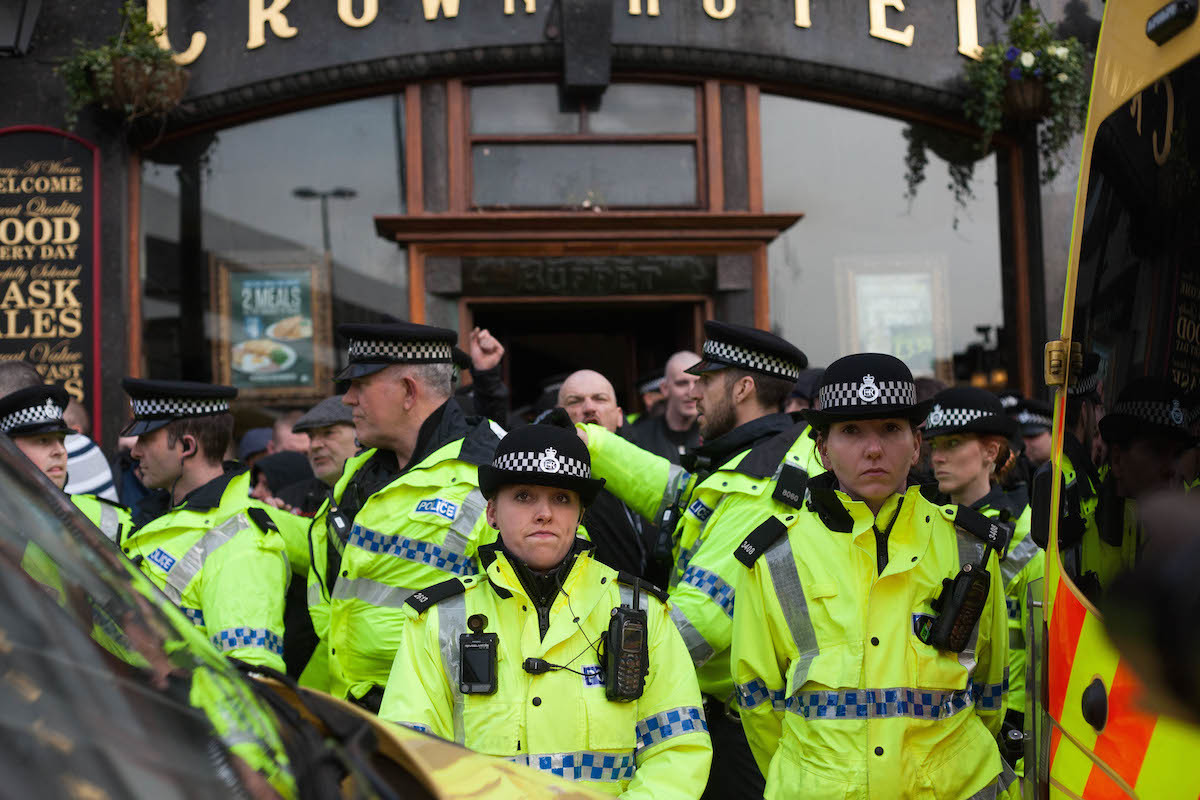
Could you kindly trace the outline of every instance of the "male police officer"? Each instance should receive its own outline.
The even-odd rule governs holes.
[[[583,426],[596,473],[607,480],[607,486],[630,507],[673,536],[674,572],[671,579],[671,614],[689,648],[707,704],[715,758],[707,792],[720,797],[761,796],[763,783],[739,725],[727,712],[733,693],[729,656],[736,582],[746,569],[733,558],[736,547],[764,515],[794,509],[802,503],[806,473],[794,465],[799,456],[791,451],[805,427],[779,410],[808,360],[798,348],[768,332],[709,320],[702,360],[687,371],[698,376],[696,387],[703,445],[684,456],[682,467],[642,450],[594,425]]]
[[[349,364],[335,379],[351,381],[343,401],[352,408],[357,438],[367,450],[346,462],[343,475],[309,527],[313,563],[309,578],[309,608],[328,661],[328,690],[336,696],[352,698],[376,710],[391,668],[400,634],[403,603],[412,592],[450,578],[477,574],[476,549],[494,540],[483,513],[486,504],[478,489],[477,465],[490,463],[501,431],[485,419],[466,417],[452,398],[452,349],[457,335],[450,330],[403,322],[339,325],[338,332],[348,340]],[[319,684],[320,664],[311,664],[306,683]]]
[[[130,454],[139,462],[143,481],[149,488],[164,489],[164,507],[141,506],[134,511],[135,530],[118,544],[137,566],[227,655],[283,671],[283,615],[290,568],[283,537],[263,505],[249,498],[249,475],[243,467],[223,465],[222,458],[232,439],[233,421],[228,404],[238,391],[233,387],[178,381],[126,379],[122,383],[133,404],[133,420],[121,433],[138,438]]]

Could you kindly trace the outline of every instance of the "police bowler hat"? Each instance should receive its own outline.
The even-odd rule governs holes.
[[[574,427],[566,428],[553,424],[531,424],[517,428],[506,435],[498,445],[491,465],[481,465],[478,469],[479,487],[485,497],[491,500],[502,486],[517,484],[528,484],[567,489],[578,493],[584,506],[590,505],[604,484],[604,480],[591,478],[590,457],[587,448],[579,438]]]
[[[75,432],[64,422],[63,416],[69,401],[68,393],[61,386],[39,385],[18,390],[0,398],[0,432],[12,437],[61,432],[66,434]]]
[[[816,429],[827,428],[835,422],[872,419],[907,418],[916,426],[925,420],[933,400],[917,403],[915,383],[910,370],[904,362],[891,355],[875,353],[859,353],[840,358],[826,368],[819,392],[820,410],[809,409],[801,412],[809,423]]]
[[[1000,398],[988,391],[972,387],[952,387],[939,392],[933,399],[933,405],[925,422],[924,434],[927,438],[951,434],[997,435],[1009,439],[1017,433],[1017,422],[1006,413]]]

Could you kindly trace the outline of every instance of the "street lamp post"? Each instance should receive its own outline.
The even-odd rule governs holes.
[[[330,198],[339,199],[351,199],[357,196],[357,191],[344,187],[336,187],[329,190],[319,191],[310,187],[298,187],[293,190],[292,195],[300,199],[309,200],[315,199],[320,201],[320,208],[322,227],[322,240],[325,253],[331,253],[331,239],[329,221],[328,202]]]

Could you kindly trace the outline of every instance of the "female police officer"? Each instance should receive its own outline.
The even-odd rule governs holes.
[[[594,498],[604,481],[591,478],[589,453],[573,430],[543,423],[516,429],[500,442],[492,464],[479,467],[479,487],[488,500],[487,521],[500,532],[499,542],[480,550],[486,574],[436,584],[409,597],[400,645],[380,709],[380,716],[546,772],[592,784],[595,788],[627,798],[696,798],[704,791],[712,750],[691,660],[658,589],[594,561],[587,542],[575,536],[583,510]]]
[[[1016,526],[1007,551],[999,565],[1006,596],[1009,651],[1009,685],[1004,743],[1006,756],[1019,774],[1023,774],[1020,732],[1024,729],[1026,651],[1024,618],[1028,611],[1028,584],[1045,572],[1044,553],[1030,536],[1031,513],[1025,488],[1006,493],[1001,487],[1006,467],[1017,461],[1008,443],[1017,432],[1017,421],[1006,414],[999,398],[987,391],[971,387],[955,387],[944,390],[933,398],[933,406],[925,423],[924,436],[930,443],[932,465],[940,491],[949,496],[952,503],[967,505],[985,515]]]
[[[930,405],[916,403],[913,377],[903,362],[885,354],[856,354],[835,361],[824,374],[820,391],[821,410],[803,412],[818,433],[818,449],[828,472],[809,481],[805,506],[794,514],[769,518],[739,546],[738,559],[751,568],[737,588],[731,664],[748,739],[767,780],[766,797],[847,798],[935,797],[950,800],[996,797],[1002,765],[996,742],[1004,708],[1006,641],[1004,602],[995,550],[1003,548],[1007,531],[968,508],[937,505],[906,481],[921,449],[918,427]]]

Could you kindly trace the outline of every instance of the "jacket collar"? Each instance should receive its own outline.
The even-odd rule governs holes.
[[[467,417],[455,399],[451,398],[431,414],[421,426],[413,456],[404,471],[422,463],[441,448],[458,440],[464,440],[457,456],[459,460],[478,466],[491,463],[500,438],[487,419],[480,417]]]
[[[851,510],[866,509],[866,514],[870,513],[864,503],[852,500],[848,495],[841,491],[835,474],[830,470],[810,479],[807,486],[807,508],[817,513],[824,525],[832,531],[844,533],[852,533],[855,527],[855,515]],[[906,498],[919,495],[929,502],[936,504],[947,502],[944,497],[937,495],[936,484],[922,485],[910,482],[904,494]],[[888,505],[890,498],[881,511],[884,519],[889,519]]]
[[[1077,477],[1082,475],[1087,478],[1087,486],[1080,485],[1080,493],[1083,498],[1089,498],[1094,496],[1100,491],[1101,481],[1090,454],[1081,442],[1070,432],[1065,432],[1063,439],[1063,452],[1070,460],[1076,472]],[[1077,484],[1081,483],[1077,479]]]
[[[995,509],[999,511],[1006,511],[1012,516],[1016,516],[1013,501],[999,484],[993,484],[987,494],[970,505],[972,509],[980,511],[987,509]]]
[[[239,477],[247,474],[248,470],[244,465],[234,462],[225,462],[223,466],[225,471],[222,475],[195,489],[187,495],[176,505],[176,509],[185,508],[192,510],[202,510],[220,507],[223,497],[230,484]]]
[[[758,478],[766,478],[774,475],[786,452],[803,431],[803,427],[799,425],[787,414],[777,413],[767,415],[748,422],[709,442],[705,443],[683,457],[682,465],[691,472],[709,473],[724,466],[730,459],[746,450],[751,450],[733,470]],[[770,451],[757,455],[754,451],[761,445],[784,433],[780,441],[771,443]]]

